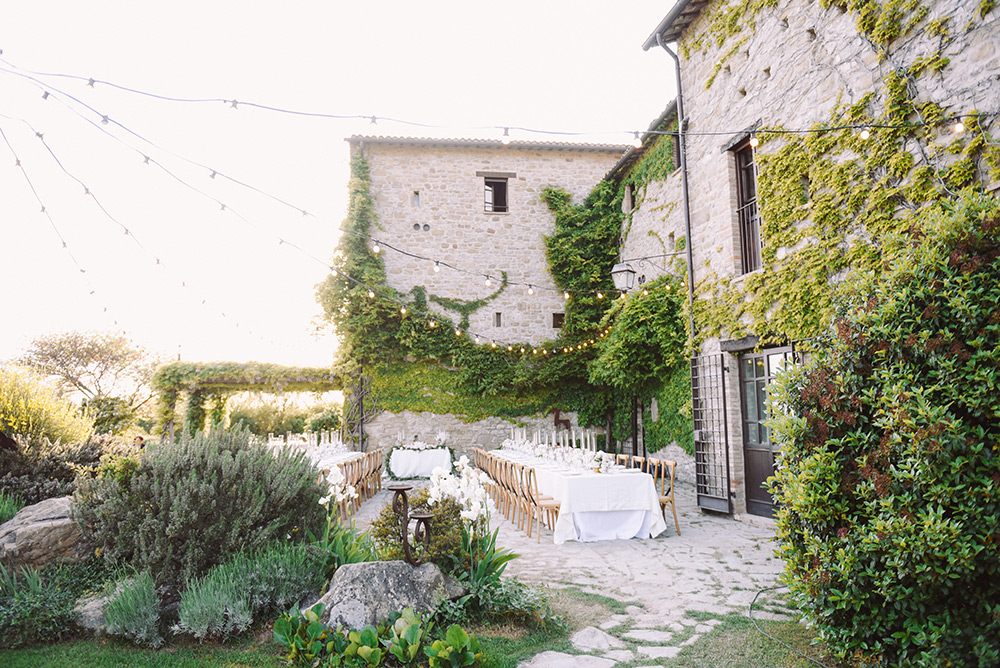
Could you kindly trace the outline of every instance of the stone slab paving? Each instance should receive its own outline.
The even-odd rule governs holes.
[[[625,614],[610,614],[593,627],[576,632],[573,638],[578,655],[544,651],[518,668],[535,668],[567,666],[603,668],[619,662],[668,660],[711,630],[718,620],[685,614],[690,611],[722,616],[735,612],[745,613],[758,590],[775,585],[783,565],[774,555],[774,529],[766,524],[747,524],[726,517],[702,513],[696,506],[694,485],[680,483],[675,491],[682,534],[678,537],[671,520],[666,531],[655,539],[553,544],[551,532],[544,528],[539,544],[499,514],[493,518],[493,528],[499,528],[498,544],[522,556],[508,564],[507,573],[525,581],[544,583],[554,588],[569,587],[612,598],[626,604]],[[363,506],[356,518],[359,527],[365,527],[390,497],[384,491]]]

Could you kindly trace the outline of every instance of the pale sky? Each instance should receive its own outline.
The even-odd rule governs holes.
[[[335,338],[313,334],[320,317],[314,287],[329,270],[280,240],[288,240],[328,263],[345,213],[349,147],[343,139],[353,134],[498,138],[503,125],[592,134],[578,140],[629,144],[632,131],[643,131],[673,96],[673,62],[661,51],[642,52],[640,45],[674,3],[670,0],[454,2],[396,2],[175,0],[170,2],[7,0],[0,9],[0,127],[22,164],[0,137],[0,361],[15,357],[38,335],[73,330],[124,331],[140,345],[168,359],[251,361],[324,367],[334,359]],[[446,127],[432,130],[394,123],[310,118],[227,104],[167,102],[69,78],[33,75],[42,85],[20,75],[33,72],[81,76],[170,97],[232,99],[301,111],[394,118]],[[512,132],[513,139],[566,140],[564,136]],[[213,170],[253,186],[263,194],[210,175]],[[51,219],[43,213],[24,176],[29,178]]]

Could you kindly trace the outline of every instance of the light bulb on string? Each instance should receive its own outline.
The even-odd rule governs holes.
[[[501,139],[501,143],[505,146],[509,145],[511,141],[509,134],[509,128],[504,126],[504,131]]]
[[[637,149],[642,147],[642,140],[639,132],[634,132],[633,146]]]
[[[867,126],[863,126],[859,134],[859,138],[864,141],[866,141],[870,138],[871,134],[871,129]]]
[[[513,351],[513,347],[512,345],[508,345],[507,349],[509,350],[507,351]]]
[[[481,337],[477,336],[475,338],[475,343],[478,344],[480,343],[480,338]]]
[[[756,134],[752,134],[749,140],[749,145],[754,148],[757,148],[759,145],[759,139]]]
[[[377,254],[380,253],[381,249],[378,243],[374,243],[372,249],[373,253]]]
[[[458,338],[462,334],[461,330],[456,328],[455,333],[455,334]]]
[[[491,287],[492,283],[491,278],[489,275],[487,275],[485,280],[485,284],[487,287]]]
[[[532,285],[529,284],[528,286],[527,293],[528,295],[532,295],[534,294],[534,290]]]
[[[368,296],[370,299],[374,299],[375,295],[375,292],[372,290],[368,290]]]
[[[604,297],[603,293],[599,291],[598,293],[597,291],[597,299],[602,300]]]
[[[435,261],[433,268],[434,273],[439,273],[440,271],[440,265],[439,261]]]
[[[952,127],[952,132],[955,134],[960,134],[964,132],[965,128],[964,124],[961,119],[957,119]]]
[[[434,328],[436,326],[436,322],[434,320],[430,320],[428,324],[430,328]]]
[[[564,291],[564,298],[565,300],[569,300],[570,298],[570,294],[567,290],[565,293]]]
[[[494,339],[494,341],[491,341],[491,347],[495,349],[497,346],[497,344]]]
[[[403,305],[400,309],[400,311],[401,315],[405,315],[407,311],[406,307],[404,306]]]

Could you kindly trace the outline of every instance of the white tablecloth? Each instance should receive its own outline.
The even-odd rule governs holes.
[[[561,503],[554,533],[554,544],[561,544],[567,540],[588,541],[655,537],[666,529],[654,481],[651,475],[635,470],[624,470],[612,473],[574,472],[561,468],[544,459],[496,450],[493,454],[534,468],[540,494],[551,496]]]
[[[397,448],[391,451],[389,466],[393,474],[398,478],[429,477],[435,468],[440,467],[447,472],[451,470],[451,456],[448,448],[438,448],[422,450],[410,450]]]

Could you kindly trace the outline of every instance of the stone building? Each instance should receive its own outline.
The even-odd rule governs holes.
[[[429,308],[458,324],[462,314],[452,307],[462,305],[470,318],[463,336],[478,337],[481,345],[534,344],[558,338],[566,305],[563,291],[556,288],[547,266],[544,237],[554,232],[554,216],[540,196],[549,185],[567,192],[580,204],[626,150],[626,146],[516,141],[507,144],[494,140],[354,136],[348,139],[352,153],[362,152],[368,162],[371,194],[378,223],[368,234],[379,241],[388,285],[401,293],[425,290]],[[450,433],[450,442],[459,447],[478,445],[492,449],[508,437],[511,423],[498,417],[468,423],[459,416],[404,412],[380,414],[367,428],[372,444],[392,446],[399,432],[429,440],[440,430]],[[553,429],[553,416],[522,416],[516,423],[530,429]],[[576,414],[562,414],[576,428]]]
[[[546,262],[544,237],[554,230],[554,217],[540,195],[548,185],[567,191],[578,204],[624,153],[626,146],[517,141],[506,145],[496,140],[352,136],[349,140],[352,152],[362,151],[368,162],[378,228],[370,234],[395,248],[405,250],[409,255],[387,249],[383,256],[389,285],[403,294],[421,285],[430,297],[466,303],[486,299],[487,303],[470,314],[468,330],[486,343],[537,343],[557,337],[566,305],[562,290],[556,289]],[[431,299],[430,307],[457,322],[457,314]]]
[[[622,258],[662,257],[684,238],[694,302],[692,329],[700,347],[691,361],[698,503],[704,509],[737,514],[772,515],[772,499],[762,485],[774,468],[775,458],[765,424],[767,384],[782,367],[799,360],[802,343],[829,325],[828,287],[875,256],[879,235],[899,221],[918,222],[920,208],[933,198],[947,197],[970,185],[995,194],[1000,184],[1000,156],[990,132],[1000,110],[1000,17],[990,4],[943,0],[908,3],[783,0],[755,3],[713,0],[679,0],[642,46],[663,58],[665,72],[677,75],[679,95],[667,112],[681,118],[680,133],[662,134],[664,115],[654,121],[641,149],[630,150],[611,173],[618,179],[654,141],[678,141],[678,168],[672,175],[625,197]],[[669,265],[648,261],[635,272],[650,280]]]

